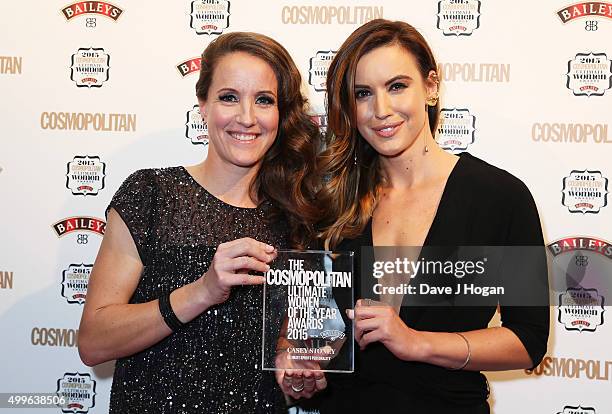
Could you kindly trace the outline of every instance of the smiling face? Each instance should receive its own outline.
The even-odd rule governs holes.
[[[204,121],[208,123],[209,143],[208,159],[216,163],[229,164],[240,167],[253,167],[260,164],[266,152],[273,144],[277,134],[279,121],[279,114],[277,102],[277,79],[271,67],[263,60],[243,52],[233,52],[220,59],[215,68],[206,99],[198,101]]]
[[[357,64],[355,78],[356,117],[358,129],[361,135],[381,156],[392,157],[400,155],[413,146],[425,134],[430,133],[428,125],[428,115],[426,109],[426,98],[436,93],[437,85],[430,79],[424,79],[412,54],[398,44],[379,47],[362,56]]]

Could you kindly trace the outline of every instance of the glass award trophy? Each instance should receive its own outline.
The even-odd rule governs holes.
[[[354,347],[353,324],[346,314],[346,309],[352,309],[354,301],[353,290],[353,252],[279,250],[276,258],[270,265],[270,270],[265,273],[263,319],[262,354],[262,369],[267,370],[290,369],[305,369],[329,372],[354,372]]]

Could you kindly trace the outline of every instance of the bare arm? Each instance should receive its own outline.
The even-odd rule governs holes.
[[[529,368],[533,366],[530,356],[520,340],[511,330],[503,327],[491,327],[483,329],[462,333],[469,343],[471,356],[469,362],[463,369],[479,371],[484,370],[491,371]],[[459,335],[452,333],[420,332],[421,339],[420,344],[420,361],[448,368],[455,368],[463,365],[467,356],[467,346],[465,342]]]
[[[110,360],[131,355],[150,347],[172,333],[159,312],[159,304],[157,299],[141,304],[128,304],[138,284],[143,270],[143,265],[128,228],[117,212],[110,209],[106,231],[89,282],[86,304],[84,308],[79,331],[79,352],[84,364],[91,366]],[[242,239],[220,245],[207,273],[194,282],[173,291],[170,297],[171,308],[182,323],[189,322],[208,308],[228,299],[232,285],[259,284],[263,282],[263,277],[246,275],[245,270],[267,271],[267,262],[272,261],[274,248],[251,239]]]
[[[408,361],[416,361],[428,363],[451,369],[461,367],[466,361],[468,354],[468,346],[463,338],[455,333],[417,331],[405,325],[394,310],[388,306],[362,306],[359,301],[354,311],[348,314],[355,317],[356,329],[355,336],[362,349],[372,342],[381,341],[397,358]],[[509,329],[502,327],[494,327],[461,333],[469,343],[470,353],[469,363],[462,369],[469,370],[506,370],[528,368],[533,367],[533,362],[524,346],[517,336]]]

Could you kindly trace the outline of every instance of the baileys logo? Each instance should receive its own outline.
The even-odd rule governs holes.
[[[101,15],[109,18],[115,21],[123,14],[123,10],[119,7],[108,2],[98,1],[83,1],[73,3],[63,8],[62,13],[68,21],[76,17],[89,14],[92,15]]]
[[[182,77],[185,77],[190,74],[199,72],[201,67],[201,57],[197,57],[188,59],[176,65],[176,67]]]

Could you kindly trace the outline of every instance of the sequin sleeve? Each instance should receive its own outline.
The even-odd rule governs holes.
[[[106,210],[107,218],[111,207],[118,213],[127,226],[138,251],[141,261],[146,266],[149,262],[150,247],[149,242],[152,229],[152,222],[155,212],[154,202],[157,191],[155,176],[153,170],[140,170],[131,174],[122,184],[115,194]]]

